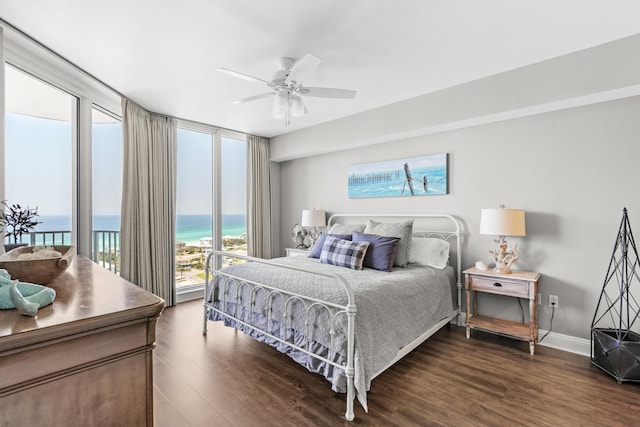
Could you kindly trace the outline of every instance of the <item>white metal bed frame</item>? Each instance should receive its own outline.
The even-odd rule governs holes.
[[[354,420],[354,407],[355,389],[354,382],[355,318],[357,310],[352,289],[347,280],[341,275],[292,266],[287,266],[271,261],[213,249],[207,256],[205,271],[206,282],[204,307],[203,334],[207,334],[208,311],[212,310],[235,322],[344,371],[347,383],[347,393],[345,418],[349,421]],[[220,271],[223,257],[229,257],[313,274],[330,278],[343,287],[347,298],[347,305],[342,305],[305,296],[239,277]],[[329,228],[338,219],[401,219],[444,219],[452,224],[452,231],[414,231],[413,235],[417,237],[434,237],[449,241],[455,240],[457,307],[452,316],[442,320],[399,350],[395,358],[385,367],[373,375],[371,379],[375,378],[443,327],[457,317],[457,326],[461,325],[461,300],[462,282],[461,239],[462,233],[460,223],[453,215],[440,214],[333,214],[328,221]],[[328,358],[312,352],[310,346],[309,324],[314,310],[323,309],[330,313],[331,324],[330,328],[331,342]],[[287,315],[295,302],[305,304],[307,314],[305,321],[306,348],[296,345],[287,339]],[[333,351],[334,327],[337,318],[342,315],[347,315],[347,349],[346,366],[330,360]],[[279,297],[286,300],[281,321],[281,337],[269,333],[274,299]],[[248,322],[238,317],[237,310],[241,291],[246,287],[250,290],[250,317]],[[257,311],[266,315],[266,331],[252,323],[253,313]],[[233,285],[236,294],[230,296],[230,302],[235,303],[236,311],[233,316],[226,312],[228,290]],[[221,295],[221,309],[214,306],[214,301],[209,302],[208,297],[217,288]],[[256,295],[261,292],[265,294],[266,306],[256,307]],[[214,257],[215,269],[210,265]]]

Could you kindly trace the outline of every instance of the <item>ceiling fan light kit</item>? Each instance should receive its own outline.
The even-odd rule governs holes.
[[[274,98],[274,104],[272,114],[275,119],[285,119],[285,123],[288,127],[290,123],[290,116],[300,117],[306,114],[307,110],[299,94],[284,90],[278,90]]]
[[[340,89],[317,87],[303,87],[302,82],[306,76],[312,73],[321,62],[320,58],[307,53],[300,61],[286,57],[278,58],[278,65],[279,69],[275,72],[271,82],[242,73],[224,68],[217,69],[226,74],[246,80],[265,84],[270,88],[271,92],[257,95],[233,101],[234,105],[273,96],[274,96],[272,115],[278,119],[285,119],[285,125],[290,126],[290,116],[299,117],[309,113],[302,99],[302,95],[326,98],[347,99],[353,99],[357,91]]]

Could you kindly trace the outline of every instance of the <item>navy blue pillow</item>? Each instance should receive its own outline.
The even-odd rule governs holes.
[[[346,240],[352,240],[352,234],[332,234],[320,233],[317,239],[308,256],[308,257],[313,258],[320,258],[322,250],[326,237],[329,236],[335,237],[339,239]]]
[[[371,243],[365,255],[364,262],[364,266],[375,269],[389,272],[393,267],[399,243],[401,239],[396,237],[386,237],[377,235],[354,232],[352,240],[355,242],[360,242],[365,241]]]

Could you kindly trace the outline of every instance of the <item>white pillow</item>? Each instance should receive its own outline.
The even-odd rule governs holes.
[[[435,238],[413,238],[411,244],[409,254],[409,263],[414,263],[420,265],[430,266],[435,268],[442,269],[447,266],[449,257],[450,243],[444,240]]]

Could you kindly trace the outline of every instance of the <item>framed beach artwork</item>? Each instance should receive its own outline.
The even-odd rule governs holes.
[[[448,194],[448,153],[438,154],[356,165],[349,166],[348,177],[348,192],[349,198],[393,197],[405,197]]]

